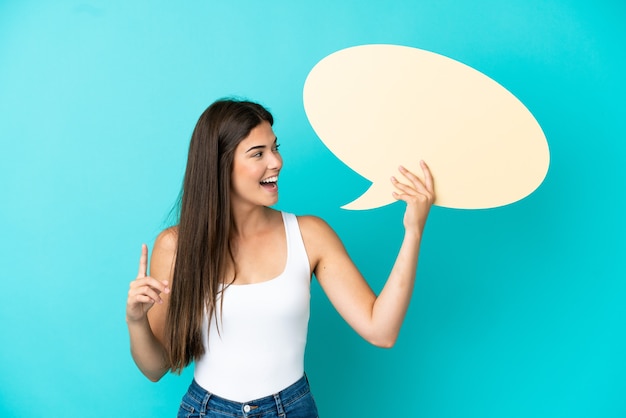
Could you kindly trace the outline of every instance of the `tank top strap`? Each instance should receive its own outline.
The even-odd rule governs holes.
[[[310,279],[310,264],[296,215],[292,214],[293,213],[282,212],[283,220],[285,226],[288,250],[287,265],[288,269],[294,268],[301,269],[306,266],[306,274]]]

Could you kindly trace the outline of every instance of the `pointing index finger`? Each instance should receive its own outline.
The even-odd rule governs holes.
[[[139,264],[138,276],[136,277],[141,278],[146,277],[147,273],[148,248],[146,244],[142,244],[142,251]]]

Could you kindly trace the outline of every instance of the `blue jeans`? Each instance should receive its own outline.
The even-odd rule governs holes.
[[[276,394],[246,403],[234,402],[214,395],[201,387],[193,380],[181,403],[178,414],[178,418],[194,418],[198,417],[217,418],[231,418],[235,417],[244,418],[318,418],[318,412],[305,375],[295,383]]]

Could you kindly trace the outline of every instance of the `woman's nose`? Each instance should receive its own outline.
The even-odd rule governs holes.
[[[272,154],[271,152],[270,162],[269,160],[268,167],[271,169],[278,169],[282,168],[282,156],[277,152],[273,152]]]

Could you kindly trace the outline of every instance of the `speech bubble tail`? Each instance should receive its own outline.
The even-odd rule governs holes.
[[[366,192],[353,201],[341,207],[342,209],[351,210],[365,210],[372,209],[388,205],[396,201],[392,198],[391,191],[391,187],[383,182],[374,182]]]

